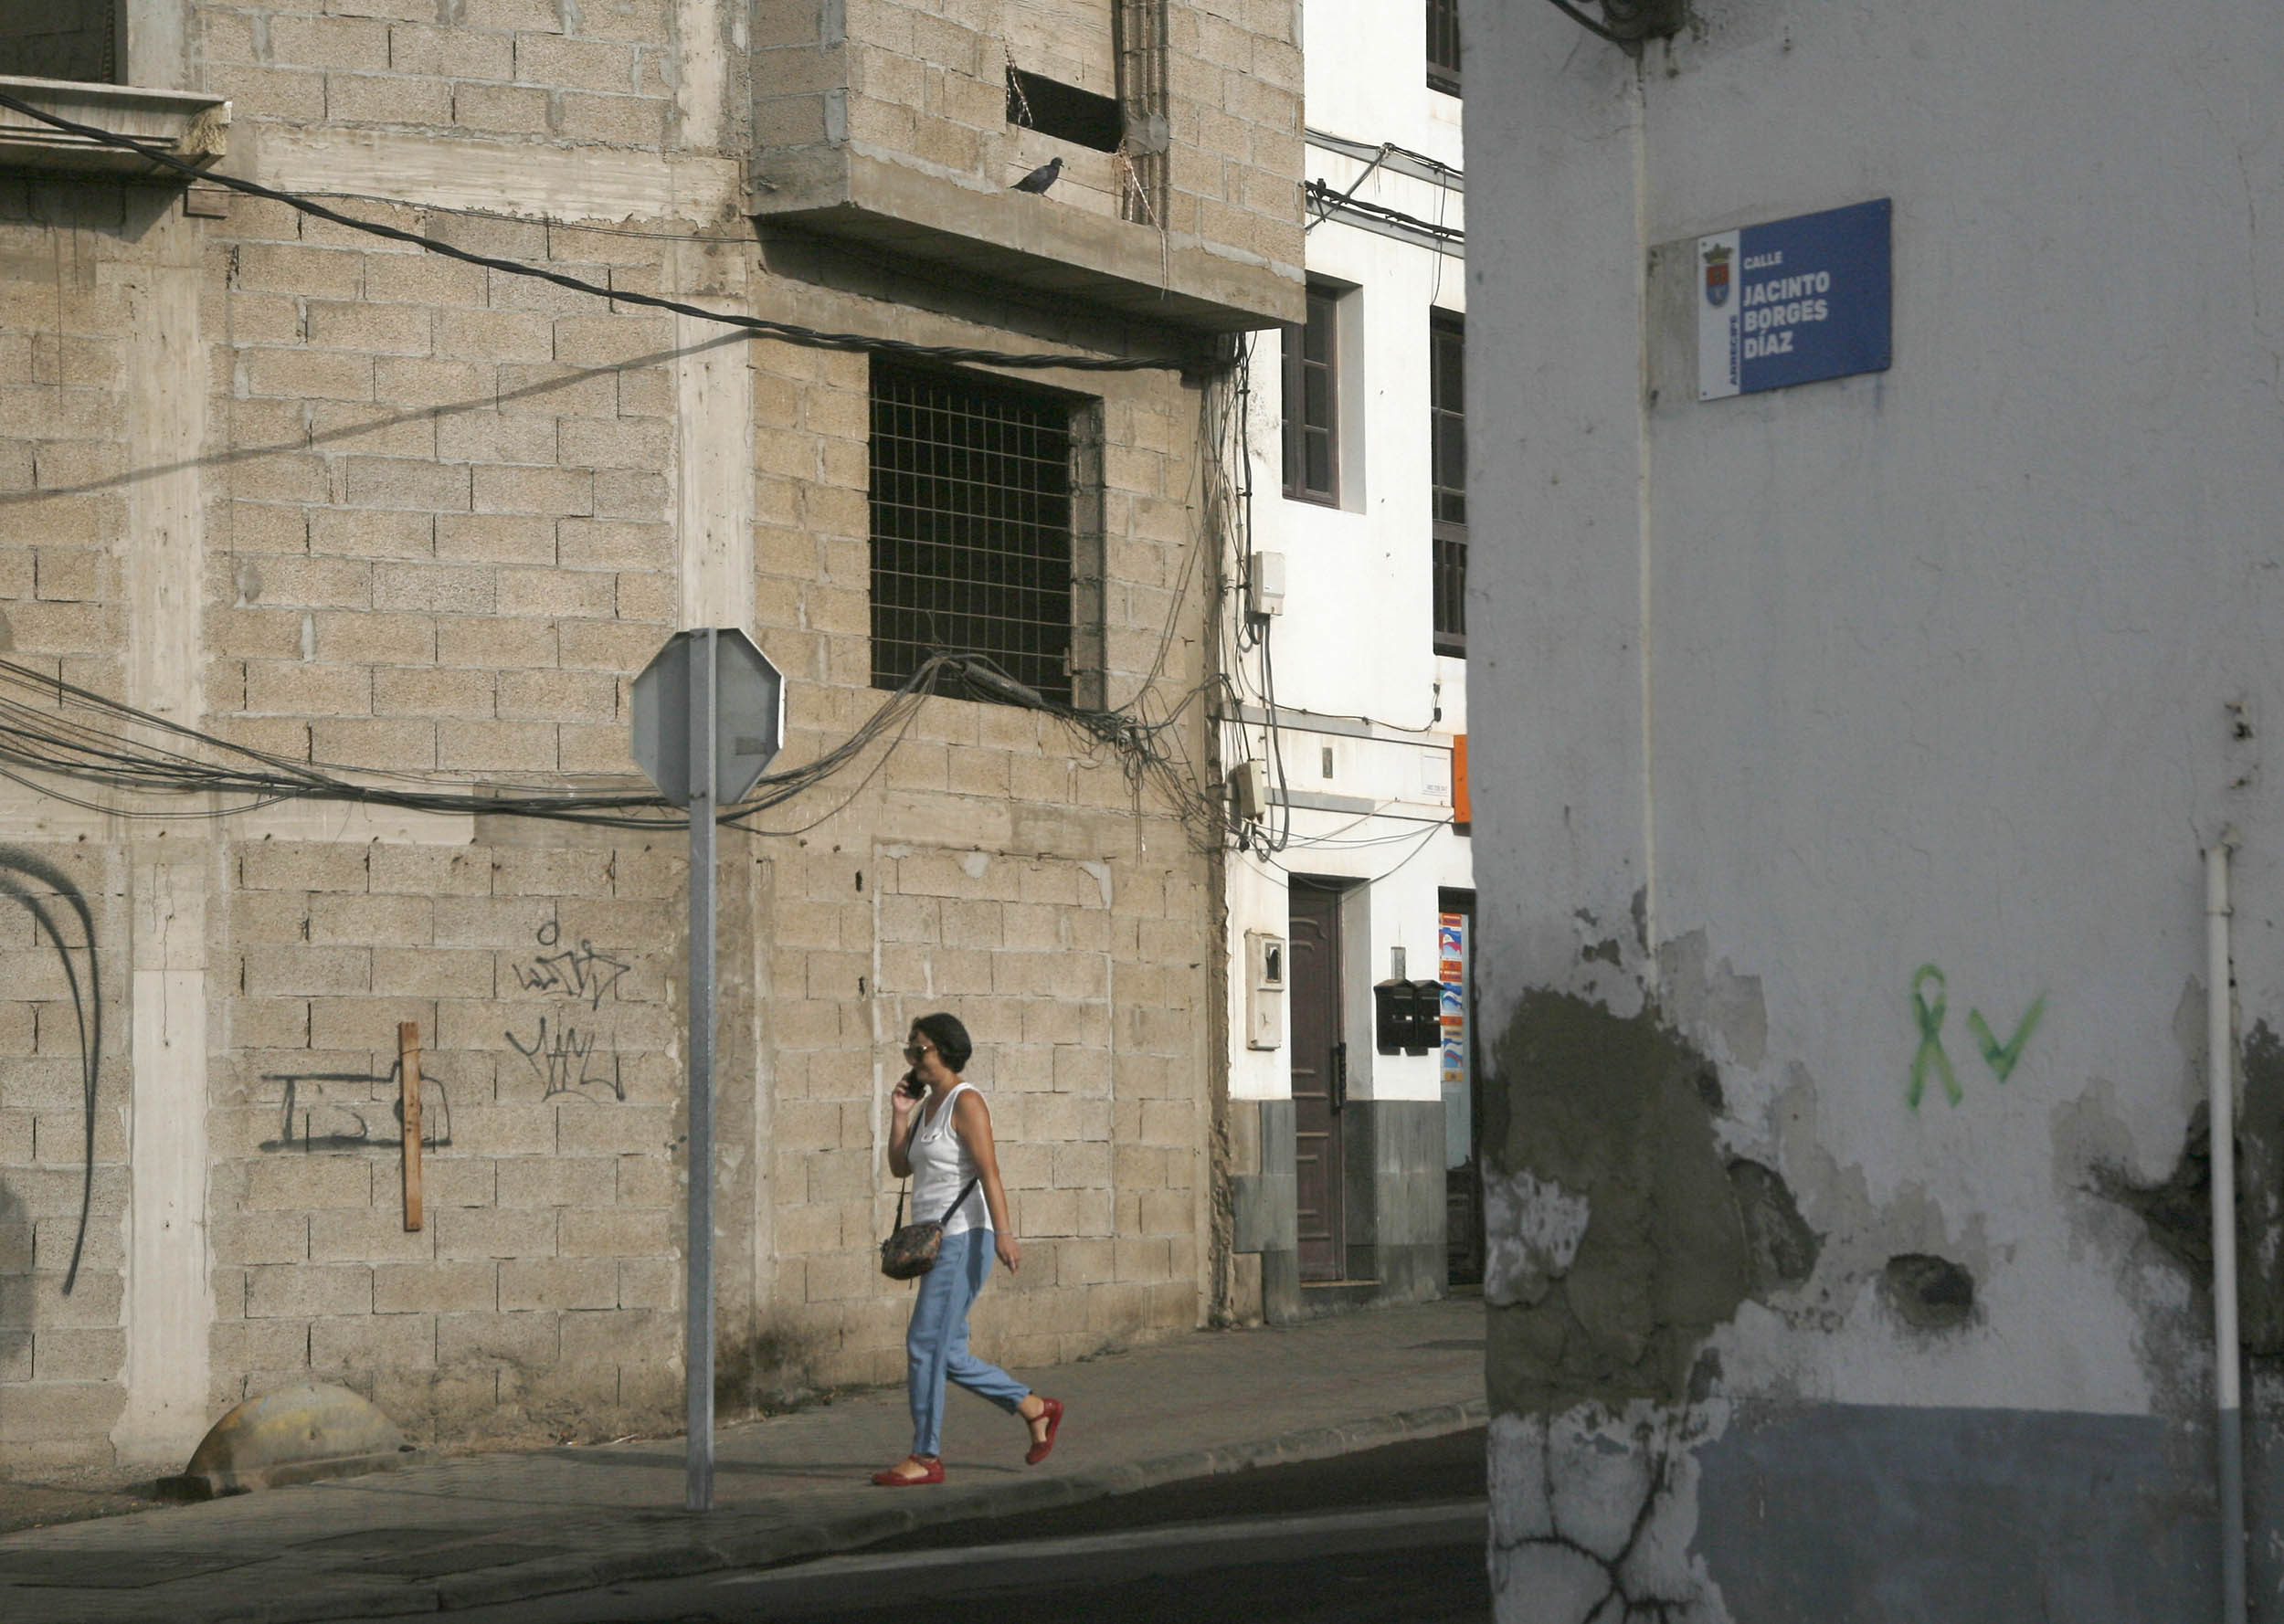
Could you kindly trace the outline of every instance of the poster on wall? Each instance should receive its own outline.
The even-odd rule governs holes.
[[[1891,353],[1891,199],[1881,199],[1697,238],[1698,381],[1701,402],[1889,368]]]
[[[1463,1165],[1471,1155],[1472,1132],[1467,1114],[1471,1102],[1468,1071],[1466,1015],[1466,936],[1469,916],[1459,912],[1442,912],[1439,916],[1438,979],[1440,983],[1441,1090],[1446,1107],[1447,1167]]]

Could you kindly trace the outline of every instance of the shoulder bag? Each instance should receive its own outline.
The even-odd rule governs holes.
[[[944,1218],[903,1224],[905,1191],[900,1187],[896,1227],[881,1246],[881,1270],[886,1277],[901,1281],[917,1278],[932,1271],[937,1259],[944,1236],[944,1219],[958,1209],[980,1181],[972,1177],[946,1209]]]

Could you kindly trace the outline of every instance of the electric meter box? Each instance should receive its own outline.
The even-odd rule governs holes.
[[[1286,940],[1269,933],[1254,931],[1246,933],[1245,967],[1247,979],[1246,1024],[1248,1049],[1271,1050],[1282,1047],[1285,1023]]]

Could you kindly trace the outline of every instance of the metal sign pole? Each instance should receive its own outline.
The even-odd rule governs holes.
[[[688,1157],[689,1166],[685,1352],[687,1429],[686,1503],[691,1512],[709,1511],[713,1495],[714,1310],[713,1267],[714,1087],[715,971],[716,632],[711,627],[692,635],[687,649],[689,751],[689,881],[690,885]]]

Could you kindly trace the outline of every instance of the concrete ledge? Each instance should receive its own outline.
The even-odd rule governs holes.
[[[227,100],[206,95],[73,81],[0,75],[0,91],[58,117],[128,137],[185,161],[205,163],[223,157],[227,152],[232,106]],[[112,175],[184,185],[184,176],[123,150],[57,130],[9,110],[0,109],[0,168]]]
[[[1212,250],[1196,237],[1176,234],[1167,242],[1151,226],[1098,216],[1044,196],[979,188],[851,150],[833,149],[831,163],[808,164],[799,182],[756,193],[756,217],[1017,283],[1144,319],[1214,332],[1253,330],[1304,318],[1303,271]]]

